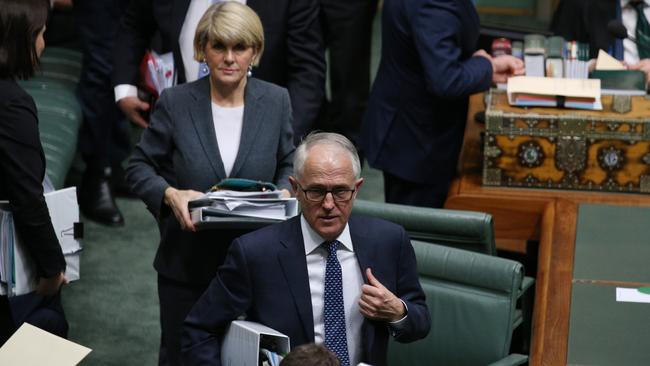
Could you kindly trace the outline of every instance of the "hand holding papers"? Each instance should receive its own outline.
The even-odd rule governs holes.
[[[269,191],[256,191],[248,192],[223,190],[208,193],[196,200],[188,202],[193,222],[200,227],[206,227],[205,223],[212,222],[218,222],[233,228],[256,228],[271,223],[282,221],[298,214],[297,201],[293,198],[282,198],[282,191],[277,190]]]
[[[596,110],[602,110],[600,87],[600,80],[596,79],[568,79],[536,77],[513,77],[508,80],[507,91],[509,105],[528,107],[557,107],[581,109]]]

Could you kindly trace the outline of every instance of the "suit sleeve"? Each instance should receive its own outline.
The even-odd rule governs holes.
[[[287,53],[288,73],[287,86],[292,102],[294,121],[294,141],[299,142],[301,138],[313,128],[319,113],[321,105],[325,95],[325,77],[326,69],[324,55],[324,48],[319,19],[319,9],[317,0],[291,0],[290,4],[287,35]]]
[[[122,84],[137,85],[139,66],[146,49],[149,47],[153,35],[157,28],[154,18],[153,11],[153,0],[131,0],[121,22],[115,43],[114,49],[113,72],[113,86]]]
[[[431,324],[430,315],[426,303],[425,295],[420,286],[415,255],[414,251],[407,234],[402,230],[402,239],[400,249],[397,289],[397,295],[406,305],[408,309],[408,314],[400,328],[395,328],[393,336],[398,342],[411,342],[425,337],[429,332]]]
[[[169,175],[172,168],[171,155],[174,148],[173,135],[173,121],[169,110],[172,106],[171,98],[169,98],[169,91],[165,90],[162,94],[151,116],[149,127],[143,131],[140,141],[134,149],[126,171],[126,179],[134,193],[142,199],[155,217],[162,217],[168,212],[162,212],[167,206],[163,204],[164,191],[172,184],[163,177]]]
[[[230,322],[245,313],[252,303],[251,282],[245,255],[240,239],[236,239],[231,245],[227,256],[223,265],[219,268],[217,276],[213,279],[206,291],[194,306],[185,320],[182,344],[183,360],[185,365],[220,365],[220,340]]]
[[[293,140],[292,121],[293,117],[291,105],[288,93],[283,90],[282,97],[283,110],[282,115],[283,120],[280,135],[280,141],[278,145],[277,158],[277,163],[275,183],[280,189],[286,189],[291,191],[291,187],[288,180],[288,177],[293,174],[293,158],[295,149]]]
[[[39,276],[48,278],[52,277],[65,270],[66,264],[56,235],[53,228],[46,203],[43,194],[42,182],[45,166],[41,151],[36,112],[31,97],[12,98],[0,107],[0,186],[4,187],[6,196],[1,198],[9,200],[15,227],[30,256],[34,259]]]
[[[460,14],[457,5],[457,0],[426,0],[420,2],[419,6],[407,10],[411,15],[411,27],[417,52],[423,66],[427,90],[431,93],[440,97],[454,99],[468,96],[475,93],[486,90],[490,87],[492,78],[492,66],[489,60],[483,57],[471,57],[463,59],[460,41],[463,30],[461,17],[468,15]]]

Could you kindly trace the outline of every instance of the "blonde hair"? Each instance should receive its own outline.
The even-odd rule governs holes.
[[[243,4],[233,1],[225,1],[210,6],[198,23],[194,39],[194,59],[202,62],[205,58],[205,47],[212,44],[219,42],[227,45],[241,43],[248,47],[252,47],[255,53],[252,65],[257,66],[264,50],[264,34],[261,21],[255,12],[249,7]]]

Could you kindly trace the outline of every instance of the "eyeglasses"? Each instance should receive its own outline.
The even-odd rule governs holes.
[[[341,202],[345,202],[351,200],[354,193],[357,189],[337,188],[329,190],[323,189],[304,189],[298,182],[298,187],[304,192],[305,196],[308,201],[317,202],[321,202],[324,200],[328,193],[331,193],[334,201]]]

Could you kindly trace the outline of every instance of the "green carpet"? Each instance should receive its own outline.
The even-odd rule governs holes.
[[[159,233],[154,220],[141,201],[120,199],[117,203],[125,216],[126,226],[119,228],[109,228],[84,219],[85,230],[84,247],[81,257],[81,279],[65,287],[63,291],[63,303],[70,326],[69,339],[93,349],[81,365],[157,365],[157,355],[160,335],[158,316],[158,302],[156,286],[156,275],[152,265],[159,237]]]

